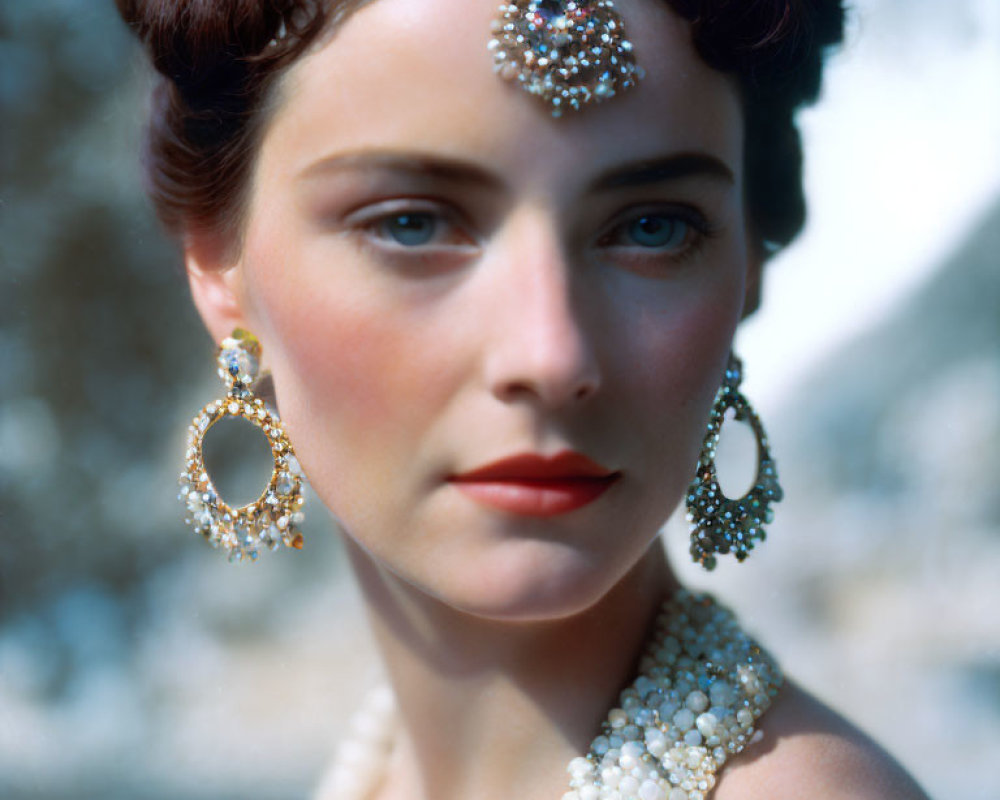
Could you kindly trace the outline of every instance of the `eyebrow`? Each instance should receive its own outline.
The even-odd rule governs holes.
[[[330,173],[368,170],[404,173],[419,177],[478,186],[496,191],[505,187],[504,181],[494,173],[466,161],[422,154],[387,151],[370,151],[328,156],[312,163],[299,172],[298,177],[306,180]],[[702,152],[681,152],[651,159],[647,158],[614,167],[597,176],[586,188],[590,194],[626,188],[632,188],[695,177],[707,178],[735,185],[734,173],[727,164],[717,157]]]
[[[598,176],[589,186],[589,192],[599,192],[623,188],[631,188],[693,177],[708,178],[735,185],[735,176],[730,167],[717,157],[705,153],[695,152],[685,152],[654,159],[644,159],[622,166],[617,166]]]
[[[376,151],[374,152],[351,153],[323,158],[307,166],[297,175],[301,179],[308,179],[333,172],[362,171],[370,170],[396,172],[450,182],[477,185],[491,189],[503,188],[503,181],[496,175],[471,163],[444,157],[415,154]]]

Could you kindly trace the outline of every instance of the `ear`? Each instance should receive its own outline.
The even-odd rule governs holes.
[[[238,259],[231,257],[231,247],[225,245],[217,234],[200,233],[187,235],[184,246],[185,266],[194,303],[214,342],[219,343],[237,327],[247,328],[243,309],[241,275]]]

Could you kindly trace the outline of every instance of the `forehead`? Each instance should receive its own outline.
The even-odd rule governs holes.
[[[600,105],[554,119],[541,101],[495,75],[488,47],[492,21],[498,16],[496,0],[370,0],[343,20],[328,39],[292,67],[282,83],[278,108],[262,143],[262,162],[273,161],[279,169],[299,172],[315,160],[340,153],[401,149],[463,160],[482,160],[505,176],[533,180],[571,181],[622,162],[676,152],[708,152],[726,161],[738,178],[741,174],[742,116],[737,88],[729,78],[709,68],[695,53],[687,24],[659,0],[618,0],[616,5],[646,78],[635,87]]]

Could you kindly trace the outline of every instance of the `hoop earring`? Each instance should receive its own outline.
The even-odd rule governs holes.
[[[697,467],[696,477],[689,487],[686,502],[688,511],[687,518],[691,525],[691,556],[709,572],[716,567],[716,554],[733,553],[741,563],[758,541],[765,541],[764,524],[773,522],[771,504],[782,499],[783,491],[778,482],[776,467],[769,450],[767,437],[759,418],[743,394],[737,390],[742,380],[742,362],[731,353],[723,382],[713,406]],[[746,494],[736,499],[726,498],[719,484],[715,456],[722,425],[730,408],[735,412],[731,418],[748,423],[754,432],[758,454],[757,472],[754,484]]]
[[[185,468],[180,477],[180,499],[187,508],[186,522],[214,546],[227,551],[231,562],[257,559],[261,548],[277,549],[280,544],[302,550],[304,539],[298,528],[304,519],[303,477],[293,450],[279,419],[251,389],[259,377],[261,347],[257,338],[243,329],[236,329],[221,345],[218,353],[219,375],[227,386],[227,396],[206,405],[193,420],[190,426]],[[270,480],[258,500],[238,508],[231,507],[220,498],[204,465],[203,444],[205,434],[225,416],[242,419],[261,429],[267,438],[274,462]]]

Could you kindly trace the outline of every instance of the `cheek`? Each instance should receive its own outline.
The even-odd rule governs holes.
[[[307,296],[280,299],[271,308],[269,321],[278,346],[274,368],[277,387],[294,388],[294,395],[320,413],[336,407],[345,419],[344,425],[360,425],[367,427],[376,420],[384,421],[398,404],[398,397],[405,397],[413,376],[414,355],[411,341],[405,334],[405,326],[398,320],[340,302],[336,297],[318,298],[314,291]]]
[[[634,316],[633,340],[643,343],[641,356],[662,378],[667,395],[682,403],[696,401],[701,395],[681,390],[695,388],[706,381],[717,383],[721,378],[741,310],[744,286],[742,269],[733,269],[722,273],[694,291],[668,298],[663,307],[643,309]],[[739,259],[734,259],[735,266],[744,263]]]
[[[383,481],[399,451],[406,447],[429,400],[426,393],[428,362],[436,350],[420,337],[405,308],[387,309],[383,294],[309,266],[310,260],[286,253],[283,262],[270,258],[278,248],[271,241],[269,249],[259,249],[250,255],[256,268],[248,271],[247,295],[253,297],[254,322],[259,328],[266,361],[272,372],[279,409],[300,461],[322,498],[340,511],[349,494],[362,498],[366,488]],[[294,272],[269,269],[267,264],[296,263],[301,267]]]
[[[642,383],[630,394],[637,406],[633,411],[635,417],[647,420],[654,451],[673,474],[694,467],[711,405],[721,383],[742,305],[744,283],[741,269],[734,268],[744,263],[740,258],[733,258],[734,269],[719,274],[719,278],[691,293],[668,299],[662,308],[646,308],[633,316],[627,335],[633,343],[633,356],[624,367],[634,377],[622,379]]]

